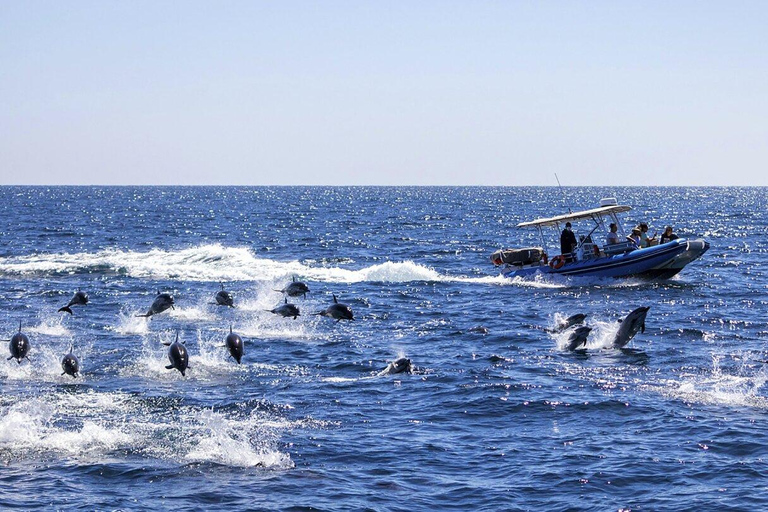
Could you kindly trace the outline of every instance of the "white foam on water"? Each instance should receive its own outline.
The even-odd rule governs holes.
[[[9,451],[15,454],[27,452],[28,453],[53,452],[67,456],[90,455],[109,452],[131,443],[131,436],[117,428],[106,426],[95,419],[87,420],[68,429],[59,425],[60,415],[54,403],[40,398],[34,398],[4,408],[0,417],[0,449]]]
[[[158,410],[155,404],[145,404],[140,397],[118,392],[103,393],[90,390],[83,393],[53,393],[0,407],[0,456],[3,460],[35,458],[52,454],[74,459],[111,460],[126,452],[139,452],[145,455],[188,463],[212,463],[238,467],[290,468],[294,465],[289,455],[277,450],[279,433],[287,429],[316,427],[305,420],[289,421],[255,409],[247,416],[230,415],[205,408],[183,406],[176,410]]]
[[[115,326],[108,326],[107,329],[122,335],[145,335],[149,333],[149,319],[146,317],[139,317],[136,315],[144,313],[140,311],[131,311],[123,309],[119,314]]]
[[[209,310],[208,306],[200,305],[181,307],[177,305],[172,309],[167,310],[168,316],[176,320],[189,321],[214,321],[217,317]]]
[[[253,414],[245,419],[237,419],[229,418],[218,412],[208,409],[200,411],[193,411],[188,421],[196,425],[196,430],[190,433],[190,448],[184,457],[188,462],[206,462],[238,467],[251,467],[258,466],[267,467],[290,468],[294,465],[289,455],[280,452],[274,448],[275,442],[272,438],[273,433],[266,432],[262,424],[264,420],[259,414]]]
[[[768,397],[760,395],[760,390],[768,380],[768,372],[764,366],[760,366],[757,371],[745,365],[729,371],[724,371],[721,367],[722,355],[712,355],[712,370],[697,374],[688,374],[677,380],[669,379],[647,387],[669,398],[707,405],[720,405],[732,407],[753,407],[763,409],[768,409]]]
[[[39,324],[28,327],[28,332],[49,336],[56,336],[60,337],[67,336],[71,336],[71,331],[64,325],[65,319],[60,313],[55,316],[53,315],[42,316],[39,320]],[[22,331],[26,330],[22,324]]]
[[[0,275],[17,275],[87,273],[112,272],[143,279],[173,279],[185,281],[212,281],[221,282],[244,281],[262,281],[279,284],[280,289],[295,276],[300,276],[303,280],[344,283],[373,282],[449,281],[506,284],[511,280],[499,276],[474,277],[448,276],[413,261],[386,262],[355,270],[329,265],[313,266],[311,260],[304,263],[297,261],[278,261],[260,257],[246,247],[225,247],[219,244],[208,244],[177,250],[154,249],[145,252],[110,249],[93,253],[72,253],[40,254],[0,258]]]

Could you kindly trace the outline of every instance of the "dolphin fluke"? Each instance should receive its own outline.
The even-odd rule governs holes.
[[[73,312],[70,307],[66,306],[65,306],[61,308],[56,312],[66,312],[70,314],[71,315],[73,315]]]

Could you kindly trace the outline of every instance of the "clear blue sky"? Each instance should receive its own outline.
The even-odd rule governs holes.
[[[638,1],[358,1],[338,2],[242,1],[0,1],[0,184],[102,184],[553,185],[556,171],[564,185],[768,185],[768,1]]]

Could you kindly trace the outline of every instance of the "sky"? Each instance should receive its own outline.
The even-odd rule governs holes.
[[[758,1],[389,1],[127,1],[0,1],[0,184],[277,185],[556,185],[555,172],[563,185],[768,185],[768,2]]]

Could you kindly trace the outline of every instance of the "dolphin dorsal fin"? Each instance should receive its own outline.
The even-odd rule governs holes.
[[[295,282],[297,281],[295,274],[292,278],[292,281]]]
[[[288,304],[287,300],[287,296],[284,300],[285,304]]]
[[[19,324],[19,333],[21,333],[22,326],[22,322],[20,319]]]
[[[177,328],[176,333],[175,343],[176,342],[178,342],[179,338],[179,331]]]
[[[334,293],[333,296],[334,303],[338,303],[338,302],[337,298]]]
[[[230,325],[230,334],[234,333],[233,332],[233,328],[231,323]]]
[[[220,284],[221,286],[221,290],[223,291],[224,289],[224,285],[222,281]]]

